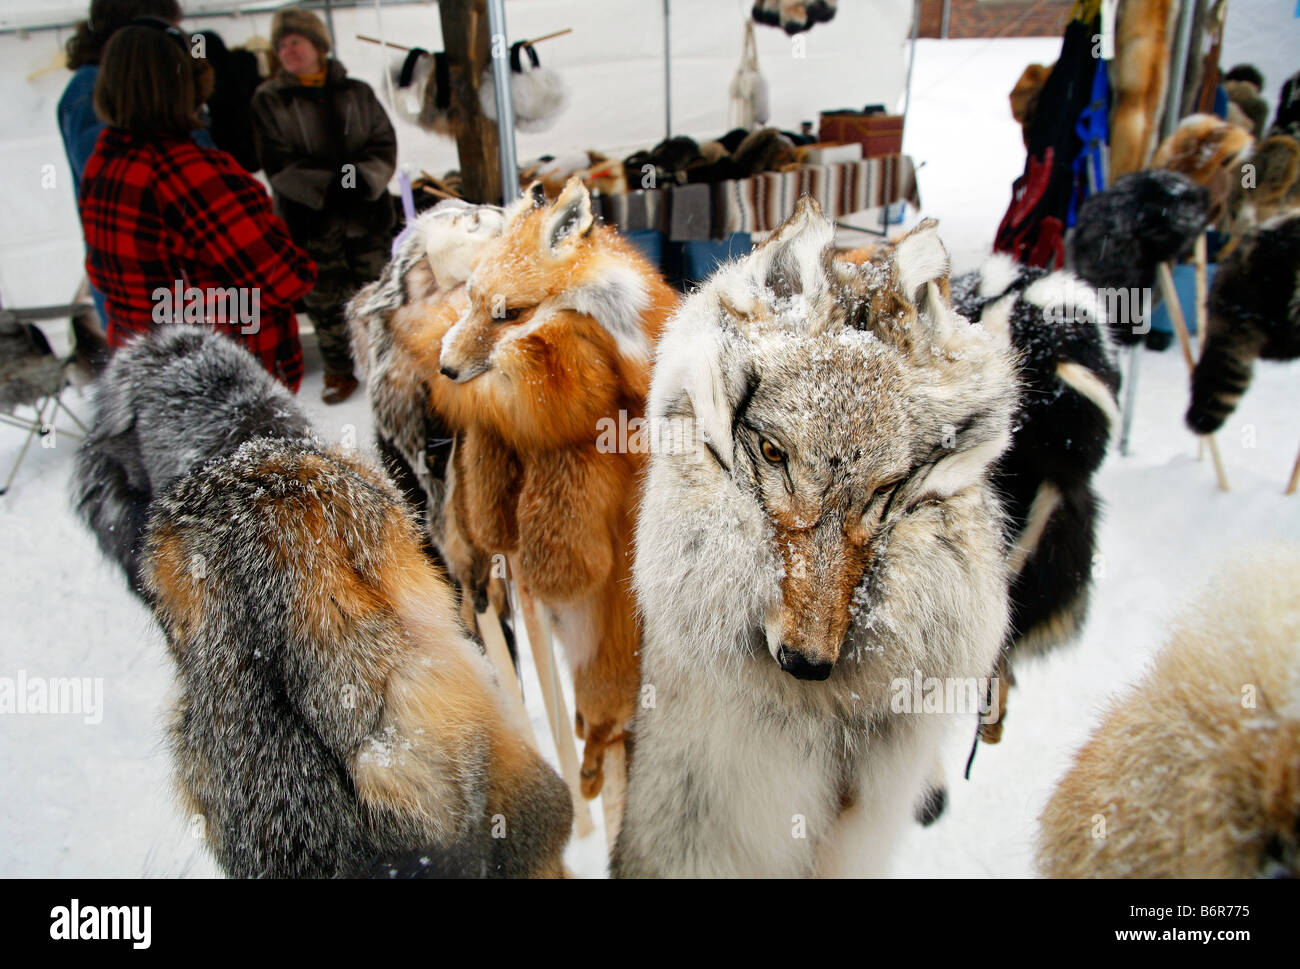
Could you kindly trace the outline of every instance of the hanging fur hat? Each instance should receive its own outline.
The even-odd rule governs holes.
[[[809,30],[817,23],[830,21],[836,13],[837,0],[755,0],[751,13],[752,21],[769,26],[778,26],[790,35]]]
[[[534,47],[522,41],[511,45],[511,97],[517,130],[525,132],[538,132],[548,129],[567,104],[567,92],[561,77],[556,71],[542,67]],[[495,87],[491,67],[484,72],[479,88],[480,107],[484,115],[491,120],[496,120]]]
[[[741,62],[730,84],[730,126],[752,130],[766,123],[769,117],[769,101],[768,86],[759,69],[756,41],[752,21],[746,21]]]

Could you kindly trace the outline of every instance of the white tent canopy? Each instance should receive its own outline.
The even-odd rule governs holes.
[[[549,131],[517,136],[520,161],[584,147],[620,154],[658,142],[664,135],[663,6],[643,0],[505,0],[509,38],[524,39],[571,26],[574,32],[538,46],[543,63],[562,71],[570,93],[568,108]],[[80,232],[55,109],[69,72],[55,69],[29,81],[25,76],[49,64],[70,32],[66,29],[0,35],[0,60],[5,96],[0,101],[0,222],[7,230],[0,240],[0,297],[9,305],[49,303],[68,298],[82,275]],[[757,30],[761,70],[770,84],[771,123],[796,130],[801,120],[815,120],[820,109],[879,103],[900,108],[905,80],[912,0],[843,3],[835,19],[795,38],[766,26]],[[728,85],[738,62],[751,0],[672,0],[671,29],[674,133],[709,139],[727,129]],[[381,11],[372,4],[335,11],[336,54],[352,74],[366,80],[384,97],[383,70],[401,55],[357,40],[355,35],[384,33],[390,41],[441,50],[440,18],[435,4],[384,4]],[[400,163],[438,173],[458,166],[455,142],[397,121]],[[76,21],[89,4],[38,4],[31,0],[0,0],[0,28]],[[256,34],[269,35],[272,3],[247,4],[241,17],[187,19],[188,28],[217,30],[232,47]],[[67,292],[44,292],[31,280],[51,277],[50,264],[58,264]],[[187,13],[229,9],[237,4],[217,0],[182,2]],[[46,165],[54,165],[55,189],[41,189]]]

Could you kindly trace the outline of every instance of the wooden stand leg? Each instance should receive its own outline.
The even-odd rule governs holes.
[[[523,585],[516,582],[519,605],[540,682],[548,720],[556,747],[562,776],[570,789],[574,805],[575,828],[579,838],[585,837],[594,830],[587,801],[581,794],[579,763],[572,724],[560,685],[550,634],[540,617],[537,605]],[[512,571],[518,574],[512,563]]]
[[[1125,396],[1119,449],[1122,456],[1127,456],[1129,452],[1129,443],[1131,430],[1134,419],[1141,352],[1141,343],[1131,345],[1129,355],[1129,363],[1125,377]]]
[[[1300,453],[1298,453],[1287,487],[1284,494],[1289,495],[1295,494],[1300,483]]]
[[[603,765],[604,779],[601,794],[602,805],[604,814],[607,849],[612,853],[620,830],[626,803],[627,783],[626,743],[618,743],[606,748]]]
[[[510,715],[521,722],[525,739],[536,751],[539,747],[523,702],[522,690],[511,659],[496,608],[489,600],[487,611],[476,615],[479,630],[485,646],[487,655],[495,670]]]
[[[1208,293],[1206,237],[1202,234],[1197,237],[1194,249],[1195,283],[1195,317],[1197,329],[1196,339],[1197,343],[1197,360],[1204,351],[1207,320],[1207,299]],[[1205,442],[1203,438],[1198,441],[1198,461],[1204,460]]]
[[[1161,263],[1157,269],[1158,279],[1170,318],[1178,338],[1190,374],[1194,372],[1196,361],[1192,351],[1190,339],[1186,324],[1173,282],[1169,263]],[[1220,490],[1227,492],[1229,488],[1226,472],[1214,435],[1205,435],[1204,439],[1212,457]]]

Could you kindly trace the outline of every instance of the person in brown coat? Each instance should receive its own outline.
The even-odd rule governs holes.
[[[307,250],[319,267],[316,287],[304,300],[314,322],[326,372],[323,400],[334,404],[347,398],[356,388],[343,308],[353,293],[380,275],[390,255],[394,210],[387,186],[396,168],[396,136],[387,115],[369,85],[348,75],[342,64],[328,56],[332,45],[324,24],[314,13],[290,6],[277,12],[273,21],[271,41],[281,63],[281,72],[257,89],[252,104],[254,134],[258,156],[271,185],[276,210],[288,225],[295,242]]]

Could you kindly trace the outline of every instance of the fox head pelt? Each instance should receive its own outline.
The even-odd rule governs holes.
[[[487,248],[467,283],[469,305],[442,342],[441,372],[460,384],[495,369],[510,370],[511,356],[525,351],[526,338],[551,325],[568,326],[580,342],[609,345],[617,356],[643,368],[648,363],[652,342],[642,319],[651,301],[645,274],[627,263],[624,252],[596,222],[590,193],[580,180],[572,177],[553,204],[548,204],[541,183],[536,183],[506,210],[506,231]]]
[[[931,219],[903,238],[882,263],[858,267],[833,261],[833,226],[806,197],[791,218],[748,257],[725,267],[684,303],[660,342],[649,409],[654,420],[689,420],[696,432],[690,446],[662,459],[678,463],[687,487],[730,492],[747,520],[757,520],[773,570],[754,579],[755,619],[763,625],[768,649],[784,670],[801,679],[822,680],[831,674],[859,605],[864,578],[888,556],[891,531],[920,508],[932,512],[968,489],[985,487],[986,471],[1009,443],[1009,421],[1016,394],[1012,359],[1004,344],[953,312],[948,299],[949,260]]]

